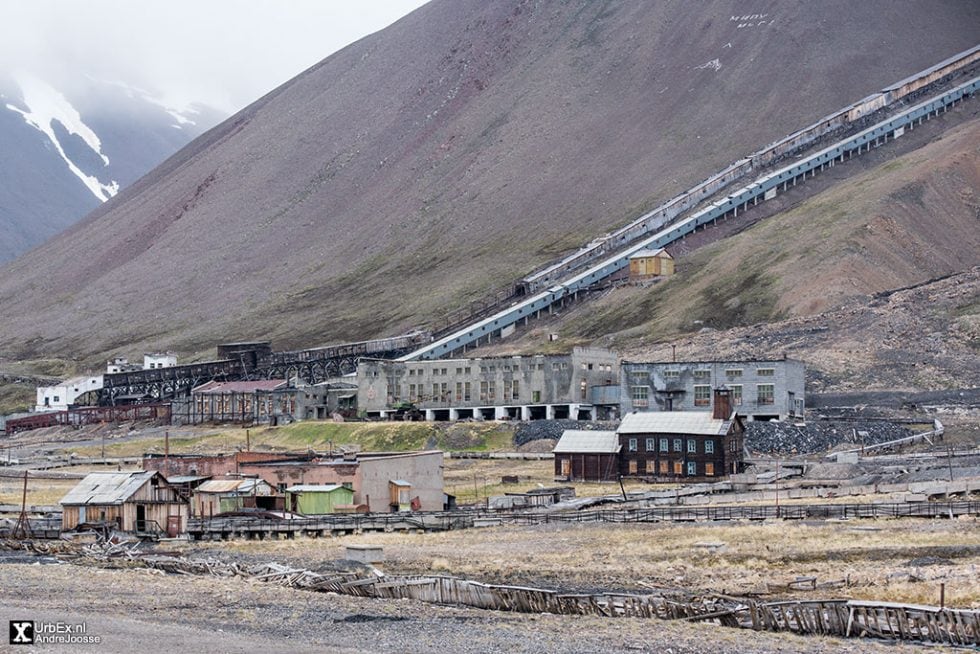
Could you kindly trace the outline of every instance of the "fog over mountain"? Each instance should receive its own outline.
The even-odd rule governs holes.
[[[0,194],[0,261],[11,259],[27,251],[83,217],[224,117],[221,113],[200,105],[179,110],[167,107],[147,92],[118,82],[82,76],[62,86],[31,72],[19,70],[0,76]]]

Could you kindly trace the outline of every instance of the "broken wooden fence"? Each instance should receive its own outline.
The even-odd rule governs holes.
[[[140,553],[136,547],[123,545],[90,546],[74,557],[76,561],[104,565],[148,567],[172,573],[223,576],[240,576],[288,587],[377,599],[407,599],[445,605],[459,605],[483,609],[519,612],[690,620],[754,630],[843,637],[863,637],[980,646],[980,611],[854,600],[819,600],[766,602],[720,595],[695,595],[673,590],[653,593],[563,593],[549,589],[489,584],[448,576],[387,576],[373,568],[327,574],[270,563],[247,567],[237,563]]]

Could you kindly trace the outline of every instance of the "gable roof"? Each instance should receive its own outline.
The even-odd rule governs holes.
[[[653,433],[701,435],[724,435],[728,433],[732,420],[714,419],[709,411],[655,411],[653,412],[636,412],[625,415],[617,431],[620,434],[642,434]]]
[[[655,250],[647,248],[638,251],[629,257],[630,260],[635,259],[653,257],[662,257],[670,259],[674,258],[663,248],[660,248]]]
[[[159,473],[154,471],[143,471],[126,473],[90,473],[60,500],[61,505],[115,505],[122,504],[138,491],[146,482]]]
[[[557,453],[606,453],[615,454],[621,449],[616,432],[611,431],[565,430],[552,452]]]

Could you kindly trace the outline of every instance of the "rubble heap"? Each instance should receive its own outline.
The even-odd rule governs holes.
[[[618,427],[618,422],[603,422],[568,420],[537,420],[521,423],[514,432],[514,445],[521,446],[532,441],[546,439],[552,439],[556,441],[560,438],[565,430],[586,430],[613,431]]]
[[[800,426],[785,422],[747,422],[745,438],[747,448],[751,451],[759,453],[788,454],[812,454],[840,448],[856,448],[911,436],[912,432],[904,426],[882,421],[819,421]]]

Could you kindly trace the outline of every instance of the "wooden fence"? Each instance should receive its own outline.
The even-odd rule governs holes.
[[[582,511],[477,511],[389,513],[326,515],[288,520],[235,517],[198,518],[188,521],[188,533],[195,539],[212,538],[250,537],[259,534],[269,535],[273,534],[322,536],[345,532],[414,530],[439,531],[495,525],[533,525],[567,523],[624,523],[730,521],[734,520],[892,518],[913,517],[936,518],[952,518],[964,515],[980,515],[980,501],[920,502],[852,504],[829,503],[817,504],[706,506],[669,506],[628,509],[601,509]]]
[[[697,595],[680,591],[649,593],[561,593],[550,589],[489,584],[448,576],[387,576],[372,568],[335,574],[317,572],[270,563],[248,567],[235,563],[140,553],[137,547],[107,544],[92,546],[80,553],[60,554],[77,562],[116,567],[149,567],[172,573],[223,576],[240,576],[288,587],[380,599],[406,599],[446,605],[459,605],[481,609],[520,612],[697,621],[752,630],[843,637],[861,637],[974,646],[980,645],[980,611],[891,603],[834,599],[799,601],[762,602],[752,599],[710,594]]]

